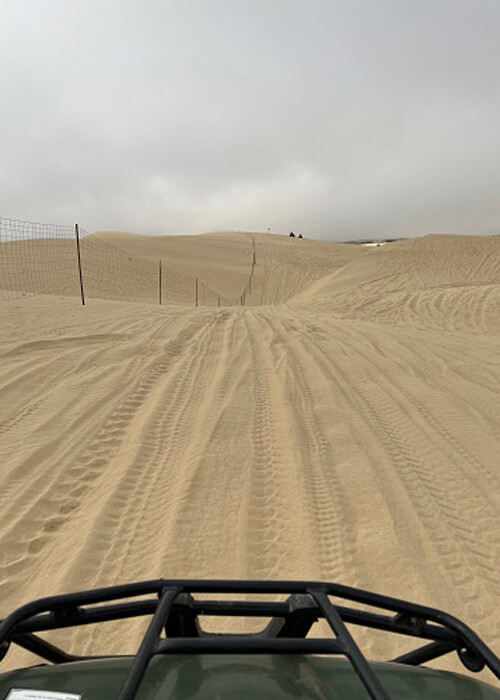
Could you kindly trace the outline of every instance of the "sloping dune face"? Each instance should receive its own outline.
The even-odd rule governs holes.
[[[167,281],[171,270],[183,274],[193,280],[197,278],[209,289],[218,292],[228,299],[240,299],[242,291],[246,289],[250,274],[252,279],[245,299],[246,305],[264,305],[280,303],[289,299],[308,286],[312,281],[322,278],[364,254],[363,248],[359,246],[293,239],[283,236],[254,233],[216,233],[194,236],[139,236],[132,234],[113,232],[102,232],[95,235],[98,239],[128,253],[157,262],[161,259],[166,268]],[[184,303],[192,303],[192,294],[189,288],[183,298]],[[207,305],[213,303],[207,297]]]
[[[500,237],[430,235],[419,239],[397,242],[383,248],[373,249],[360,260],[344,267],[338,274],[322,277],[317,284],[310,286],[303,295],[304,300],[319,302],[339,315],[397,325],[406,325],[423,328],[445,328],[449,330],[499,331],[500,307]]]
[[[500,395],[500,238],[433,236],[372,248],[249,234],[162,238],[99,234],[127,252],[165,261],[171,269],[202,279],[217,292],[238,296],[251,277],[246,306],[182,305],[155,305],[91,299],[83,309],[72,297],[32,296],[1,303],[0,421],[2,470],[0,476],[0,618],[16,605],[38,596],[153,577],[308,578],[336,581],[446,609],[472,626],[500,652]],[[126,637],[113,625],[64,635],[78,652],[129,651],[136,649],[140,628],[132,622]],[[357,637],[371,658],[392,657],[408,649],[406,642],[367,632]]]

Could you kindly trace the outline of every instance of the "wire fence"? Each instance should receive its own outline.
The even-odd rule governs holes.
[[[80,297],[82,301],[97,298],[148,303],[199,306],[223,306],[246,305],[251,290],[252,278],[256,262],[255,241],[252,239],[253,251],[251,271],[241,296],[232,298],[222,295],[200,279],[170,267],[167,260],[156,261],[128,253],[78,226],[45,224],[0,217],[0,301],[11,299],[30,294],[44,294]]]

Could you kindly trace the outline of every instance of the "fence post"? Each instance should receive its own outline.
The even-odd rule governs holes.
[[[79,277],[81,297],[82,306],[86,305],[85,304],[85,299],[84,292],[82,271],[81,258],[80,243],[79,232],[79,228],[78,224],[75,224],[75,230],[77,253],[77,257],[79,273]]]
[[[218,295],[218,307],[220,307],[220,301],[221,303],[220,295]]]
[[[198,279],[196,276],[195,283],[195,306],[198,307],[198,288],[199,282],[198,284]]]
[[[161,259],[159,259],[159,282],[158,280],[159,286],[158,288],[159,292],[159,305],[163,304],[162,303],[162,268]]]

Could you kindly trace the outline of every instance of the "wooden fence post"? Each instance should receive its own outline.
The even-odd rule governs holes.
[[[81,258],[80,243],[79,232],[79,228],[78,224],[75,224],[76,245],[77,249],[77,256],[79,275],[80,288],[81,296],[81,302],[83,307],[85,305],[85,301],[83,281],[82,270]]]
[[[159,260],[158,281],[158,291],[159,305],[163,304],[162,303],[162,268],[161,259]]]

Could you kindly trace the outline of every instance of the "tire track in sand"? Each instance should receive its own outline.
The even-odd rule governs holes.
[[[491,593],[498,596],[500,592],[497,573],[500,562],[500,519],[496,511],[468,473],[467,468],[478,468],[483,471],[481,463],[473,459],[433,414],[415,395],[406,390],[403,384],[395,384],[388,374],[384,383],[384,389],[377,392],[377,414],[387,433],[391,434],[394,444],[398,435],[409,434],[408,426],[404,424],[406,415],[415,435],[404,443],[399,439],[398,451],[405,454],[413,476],[419,480],[426,493],[425,498],[428,509],[433,507],[444,520],[445,528],[449,535],[450,545],[441,544],[439,550],[453,557],[453,553],[457,548],[457,542],[461,545],[461,578],[468,583],[475,579],[476,585],[493,587]],[[354,343],[366,365],[380,371],[373,355],[369,356],[360,351],[360,343]],[[467,598],[482,598],[479,590],[475,590],[469,585]],[[446,471],[443,476],[429,465],[435,462],[442,464]],[[453,456],[450,460],[450,450]]]
[[[304,484],[309,503],[307,510],[312,529],[316,532],[315,547],[319,563],[319,577],[325,580],[339,580],[351,585],[356,578],[354,570],[354,542],[353,535],[355,523],[349,507],[349,499],[343,486],[337,467],[338,458],[331,440],[326,435],[316,408],[316,400],[308,378],[318,370],[305,345],[298,327],[298,319],[288,320],[283,315],[265,314],[263,318],[275,335],[286,357],[290,380],[294,383],[295,424],[293,429],[301,438],[300,442],[302,447],[301,466],[304,472]]]
[[[147,416],[140,433],[140,444],[134,456],[123,468],[123,477],[120,483],[103,502],[95,527],[88,538],[82,556],[92,572],[96,584],[159,576],[190,576],[191,572],[184,568],[185,561],[199,555],[199,538],[189,536],[185,526],[191,523],[209,533],[210,525],[205,528],[200,519],[200,511],[190,512],[189,486],[198,476],[189,469],[190,443],[198,440],[198,415],[203,396],[208,392],[214,369],[214,362],[219,356],[223,337],[230,338],[232,330],[231,311],[204,314],[202,329],[196,343],[188,346],[145,408]],[[84,638],[86,648],[94,648],[98,645],[107,648],[116,646],[116,635],[119,625],[109,625],[106,630],[97,630]],[[139,633],[137,625],[131,625],[131,634],[135,639]],[[110,561],[114,562],[113,571],[109,572],[106,564]],[[208,494],[203,494],[203,502],[208,502]],[[151,537],[151,527],[156,535]]]
[[[252,419],[251,428],[252,456],[246,501],[248,530],[246,550],[252,578],[279,578],[290,564],[290,559],[293,555],[293,549],[287,535],[292,519],[288,504],[284,496],[286,485],[286,470],[283,464],[277,432],[275,410],[273,406],[273,392],[270,383],[275,368],[270,363],[270,356],[263,349],[270,340],[268,326],[262,323],[258,311],[252,311],[244,316],[252,366]]]
[[[3,576],[2,592],[17,587],[16,571],[35,568],[39,559],[38,555],[54,538],[63,525],[66,533],[70,522],[83,507],[90,492],[95,491],[99,479],[106,471],[110,461],[117,450],[126,433],[127,428],[138,412],[159,377],[168,370],[173,358],[180,353],[183,346],[199,333],[199,327],[190,323],[184,324],[177,338],[167,343],[166,352],[153,361],[149,359],[147,368],[136,383],[133,390],[125,395],[104,421],[98,431],[83,448],[79,455],[70,452],[64,463],[69,461],[70,467],[55,472],[41,491],[31,494],[31,500],[22,511],[20,516],[11,523],[3,539],[2,555],[6,560],[2,568]],[[25,542],[19,539],[18,530],[34,534]],[[13,559],[10,551],[16,551],[19,555]],[[28,529],[23,523],[30,522]]]
[[[494,574],[493,562],[498,561],[498,541],[491,527],[489,531],[493,539],[485,545],[483,531],[475,536],[463,526],[464,514],[473,511],[472,522],[483,523],[484,515],[480,512],[481,502],[470,495],[470,490],[458,478],[455,470],[453,476],[440,483],[422,455],[423,451],[429,460],[433,458],[427,449],[429,442],[427,434],[419,435],[414,421],[412,405],[401,405],[401,400],[392,393],[387,371],[383,373],[383,382],[367,381],[363,365],[372,361],[360,352],[360,345],[346,333],[343,342],[354,357],[358,356],[361,361],[351,362],[347,371],[340,365],[335,373],[339,380],[344,376],[349,376],[349,385],[357,404],[357,410],[365,417],[366,423],[376,430],[377,440],[386,448],[389,460],[395,467],[394,473],[402,485],[435,550],[443,574],[466,609],[471,622],[482,623],[490,613],[481,602],[486,599],[483,593],[498,595],[499,587]],[[325,352],[314,343],[321,352]]]

